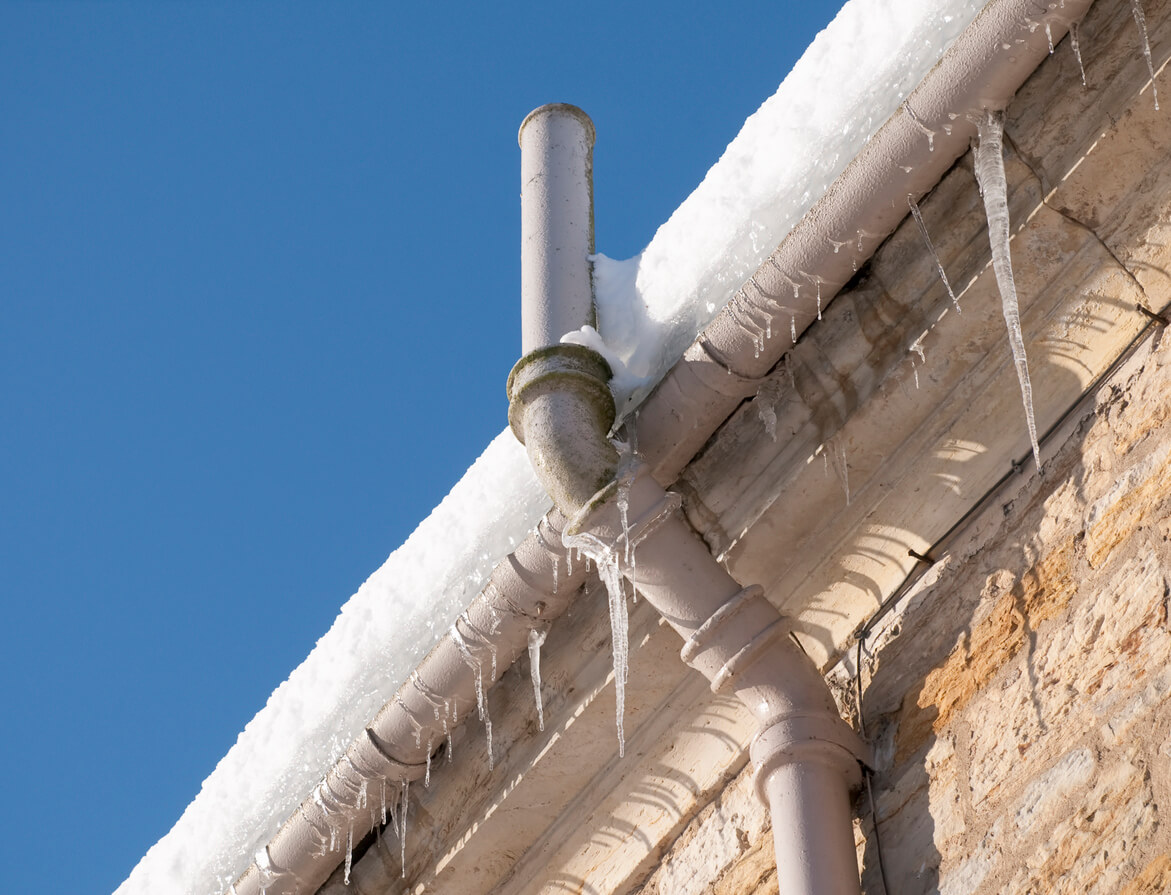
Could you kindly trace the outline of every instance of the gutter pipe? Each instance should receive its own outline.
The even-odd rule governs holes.
[[[781,812],[774,824],[781,890],[796,895],[857,895],[859,888],[850,809],[850,789],[861,781],[859,764],[869,751],[840,717],[830,691],[815,665],[788,635],[792,627],[756,586],[743,588],[725,570],[682,516],[678,495],[669,495],[642,464],[635,464],[633,479],[618,483],[618,456],[608,437],[615,403],[604,383],[610,370],[591,348],[542,345],[519,360],[509,380],[511,426],[534,460],[534,469],[561,511],[571,519],[566,531],[598,546],[596,560],[619,571],[685,640],[681,658],[710,679],[713,691],[731,690],[755,715],[762,730],[751,747],[760,795]],[[553,104],[534,111],[521,126],[522,170],[530,169],[529,156],[553,162],[540,180],[526,180],[522,201],[522,234],[548,224],[552,234],[561,234],[570,222],[547,219],[548,195],[562,193],[562,172],[574,165],[563,190],[582,196],[580,180],[589,173],[568,149],[592,133],[579,109]],[[534,292],[523,295],[525,333],[560,312],[533,310],[557,304],[561,295],[577,295],[589,282],[588,253],[581,250],[575,264],[561,263],[567,283],[546,277],[543,253],[522,253],[522,284]],[[550,135],[576,127],[578,139],[559,146]],[[576,209],[574,202],[557,201],[554,208]],[[541,185],[535,198],[528,193],[534,181]],[[569,356],[574,372],[565,373]],[[625,511],[618,509],[621,490]]]
[[[775,304],[789,302],[784,271],[816,271],[827,300],[854,275],[848,256],[833,253],[831,239],[864,232],[869,255],[907,213],[906,197],[925,195],[967,148],[976,128],[969,118],[986,109],[1002,109],[1049,51],[1042,23],[1048,22],[1055,43],[1087,12],[1093,0],[1065,0],[1063,7],[1039,14],[1031,0],[991,0],[894,116],[874,136],[829,189],[683,355],[638,410],[633,425],[646,470],[636,477],[641,516],[632,508],[628,518],[647,519],[645,480],[669,485],[740,402],[752,394],[783,353],[779,344],[765,337],[759,357],[754,348],[782,313]],[[329,845],[330,831],[352,822],[356,842],[376,821],[361,797],[364,780],[368,799],[376,786],[394,787],[424,775],[428,736],[443,732],[434,718],[435,701],[451,704],[453,724],[474,704],[474,675],[451,638],[444,638],[255,859],[229,891],[239,895],[303,895],[316,892],[345,856]],[[584,580],[584,569],[566,581],[561,534],[567,519],[556,509],[495,571],[466,614],[475,630],[492,634],[473,640],[473,650],[490,640],[498,652],[500,674],[526,649],[528,631],[559,616]],[[773,808],[774,835],[796,815],[806,817],[795,794],[824,784],[798,778],[824,773],[807,760],[758,776],[758,789]],[[717,626],[690,628],[701,613],[682,614],[664,602],[668,621],[698,645],[685,656],[708,674],[721,652],[703,638]],[[758,753],[799,754],[804,741],[758,746],[764,735],[753,744],[753,759],[761,769]],[[579,357],[573,372],[594,380],[603,375],[595,361]],[[842,828],[840,805],[822,812],[830,836]],[[777,843],[778,862],[807,866],[801,855],[791,856],[787,841]],[[747,597],[725,610],[725,620],[737,606],[764,613],[760,598]],[[640,561],[635,584],[644,594],[656,587]],[[565,322],[559,318],[538,329],[543,343]],[[554,501],[582,507],[591,500],[579,493]],[[606,414],[605,404],[586,399],[590,412]],[[787,637],[777,637],[775,654],[786,655]],[[817,316],[812,309],[797,322],[802,330]],[[589,523],[616,531],[612,518]],[[523,347],[527,358],[535,350],[527,335]],[[562,577],[554,594],[554,570],[560,566]],[[604,447],[597,462],[600,468],[608,463]],[[751,695],[748,681],[736,690]],[[777,703],[779,712],[799,707]],[[934,132],[932,147],[923,129]]]

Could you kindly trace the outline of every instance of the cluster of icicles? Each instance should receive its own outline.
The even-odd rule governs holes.
[[[1040,456],[1030,381],[1009,247],[1010,232],[1003,150],[1003,112],[986,110],[976,119],[975,170],[986,212],[993,267],[1001,297],[1014,366],[1017,372],[1032,450],[1039,466]],[[635,579],[635,546],[654,526],[632,535],[628,521],[629,493],[634,467],[634,452],[626,445],[615,441],[621,456],[616,500],[623,530],[619,545],[609,545],[587,533],[565,537],[567,575],[572,575],[572,562],[592,561],[608,594],[616,704],[616,730],[620,756],[625,752],[624,710],[629,652],[628,600],[638,597],[626,578]],[[474,677],[477,716],[484,723],[488,769],[494,767],[492,728],[484,686],[485,660],[495,681],[497,674],[497,654],[492,641],[499,619],[486,631],[477,629],[465,611],[448,633]],[[751,278],[730,300],[726,310],[752,335],[758,358],[773,337],[773,322],[777,312],[790,314],[789,336],[793,345],[798,341],[797,317],[806,311],[776,303]],[[370,797],[368,781],[364,780],[357,797],[357,811],[369,811],[370,826],[380,830],[389,823],[400,842],[402,873],[405,878],[409,781],[390,785],[380,780],[377,808]],[[313,795],[327,821],[328,829],[318,831],[331,853],[345,847],[344,880],[349,884],[353,849],[353,820],[340,827],[332,818],[351,816],[351,811],[334,799],[323,781]],[[442,725],[447,761],[453,759],[452,734],[460,719],[456,699],[434,694],[414,672],[410,681],[433,708],[434,720]],[[540,653],[548,630],[534,627],[527,638],[531,677],[539,729],[545,730],[541,688]],[[913,196],[907,195],[909,209],[942,282],[958,313],[961,308]],[[813,286],[817,320],[822,318],[822,278],[808,273],[787,274],[771,256],[768,260],[792,290],[794,302],[800,301],[802,285]],[[770,437],[776,438],[775,402],[781,395],[773,377],[758,392],[758,413]],[[831,465],[841,480],[849,503],[848,467],[843,443],[828,443],[818,448],[828,471]],[[416,747],[421,747],[424,730],[428,731],[424,785],[429,787],[434,749],[432,726],[416,719],[399,696],[395,698],[415,729]],[[1155,73],[1141,0],[1131,1],[1150,75],[1154,102],[1158,109]],[[881,236],[858,230],[854,239],[832,244],[835,253],[846,246],[856,251],[853,261],[855,271],[870,239],[872,244]],[[1070,44],[1085,83],[1078,22],[1070,24]],[[929,150],[934,150],[934,133],[905,102],[903,110],[928,140]],[[261,852],[257,860],[262,894],[276,879]],[[922,336],[908,348],[923,364],[926,359]],[[796,390],[791,365],[783,364],[791,387]],[[1053,53],[1052,31],[1046,21],[1044,27]],[[554,564],[554,593],[560,569]],[[749,288],[756,292],[756,300],[749,300]]]
[[[1039,468],[1041,461],[1030,377],[1009,247],[1010,235],[1007,183],[1003,159],[1004,119],[1002,110],[986,110],[973,118],[979,137],[974,141],[975,173],[985,208],[993,269],[1000,295],[1014,367],[1017,374],[1032,453]],[[756,357],[760,357],[772,335],[773,309],[790,314],[790,343],[797,344],[797,311],[765,296],[753,277],[733,297],[728,311],[753,338]],[[941,281],[958,314],[961,310],[959,300],[951,285],[914,196],[907,195],[907,204]],[[775,378],[770,377],[757,393],[757,413],[769,437],[776,440],[776,405],[781,391]],[[1130,0],[1150,78],[1155,109],[1159,109],[1154,67],[1141,0]],[[815,305],[817,320],[822,319],[821,278],[802,273],[790,277],[771,256],[767,261],[793,289],[794,300],[799,299],[802,279],[817,286]],[[822,445],[816,450],[827,464],[832,462],[845,490],[847,505],[850,497],[844,447],[840,444]],[[924,332],[908,348],[911,366],[916,388],[919,384],[919,365],[926,363]],[[1083,87],[1086,83],[1078,22],[1072,22],[1069,29],[1071,47],[1078,64]],[[924,134],[933,152],[935,132],[918,117],[907,101],[902,106],[910,121]],[[856,272],[868,233],[859,230],[853,267]],[[1044,25],[1051,53],[1055,52],[1050,22],[1029,22],[1031,29]],[[782,363],[794,392],[796,388],[790,363]],[[834,252],[851,243],[831,240]],[[749,299],[749,287],[757,293],[755,302]],[[942,129],[950,135],[952,124],[945,124]],[[950,118],[953,122],[960,116],[952,114]]]
[[[622,569],[635,570],[634,547],[666,517],[659,516],[632,536],[628,522],[629,494],[635,467],[634,454],[625,443],[615,442],[620,454],[617,499],[623,530],[620,547],[614,549],[588,533],[566,538],[566,577],[572,577],[574,562],[594,563],[607,592],[613,641],[613,673],[617,695],[616,726],[620,755],[624,755],[624,699],[629,650],[628,637],[627,589]],[[390,783],[353,769],[362,781],[354,806],[349,807],[322,781],[311,795],[326,820],[326,828],[317,830],[323,854],[345,849],[343,880],[350,883],[354,844],[354,815],[369,812],[369,827],[381,830],[389,825],[399,840],[402,875],[405,879],[409,781]],[[493,639],[498,632],[500,617],[493,611],[489,629],[478,628],[465,611],[447,633],[473,675],[477,716],[485,728],[487,763],[490,771],[494,766],[492,727],[484,682],[486,669],[494,682],[498,673],[497,654]],[[458,700],[436,694],[415,671],[409,682],[432,708],[433,721],[441,725],[447,762],[454,756],[452,736],[461,719]],[[545,730],[540,659],[548,628],[531,628],[527,643],[533,692],[539,730]],[[427,733],[424,786],[429,788],[435,747],[433,723],[418,719],[399,695],[394,698],[414,729],[416,748],[421,748]],[[278,879],[263,850],[257,857],[261,895]],[[553,585],[556,594],[560,569],[558,560],[554,560]],[[377,806],[370,796],[371,783],[378,787]]]

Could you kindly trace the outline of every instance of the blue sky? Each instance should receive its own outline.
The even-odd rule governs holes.
[[[341,604],[429,512],[506,422],[505,379],[519,352],[518,125],[528,111],[551,100],[580,104],[596,123],[595,188],[598,249],[616,258],[636,254],[695,185],[840,4],[819,2],[686,3],[498,4],[9,2],[0,6],[0,584],[7,624],[1,654],[9,821],[3,841],[9,891],[111,891],[176,819],[241,729],[329,626]]]

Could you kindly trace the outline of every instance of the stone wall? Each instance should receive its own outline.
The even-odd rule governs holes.
[[[1151,336],[1078,413],[1070,417],[1040,475],[1021,474],[1003,489],[960,531],[917,584],[875,620],[862,645],[862,719],[879,756],[872,782],[888,890],[891,895],[993,893],[1153,893],[1171,891],[1171,826],[1161,820],[1160,806],[1171,805],[1171,436],[1171,338]],[[777,892],[767,814],[755,802],[746,771],[689,826],[642,889],[644,893],[740,895]],[[869,800],[859,796],[857,838],[865,893],[884,892]],[[857,723],[855,651],[830,672],[847,714]]]
[[[995,501],[867,639],[863,654],[863,718],[880,747],[879,771],[874,779],[882,854],[892,890],[901,893],[1048,892],[1162,892],[1171,886],[1171,829],[1160,822],[1159,805],[1171,805],[1171,623],[1171,442],[1165,425],[1171,406],[1171,350],[1159,338],[1142,348],[1098,393],[1091,413],[1073,424],[1061,449],[1010,498]],[[880,892],[874,836],[869,835],[865,850],[866,892]]]

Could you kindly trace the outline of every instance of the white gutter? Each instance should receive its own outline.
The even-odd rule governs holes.
[[[985,109],[1004,110],[1019,87],[1050,51],[1044,24],[1049,23],[1054,44],[1089,10],[1093,0],[1063,0],[1061,7],[1032,0],[991,0],[901,106],[694,342],[637,411],[638,445],[661,483],[671,483],[742,399],[753,394],[760,382],[788,350],[793,279],[800,271],[818,278],[825,303],[854,276],[854,265],[864,262],[858,253],[836,252],[834,246],[862,237],[867,258],[908,214],[908,196],[920,200],[967,150],[976,132],[975,120]],[[817,316],[815,304],[806,297],[804,312],[796,315],[795,328],[801,333]]]
[[[1001,109],[1049,51],[1043,23],[1048,22],[1055,42],[1087,11],[1093,0],[1065,0],[1063,8],[1045,10],[1029,0],[992,0],[906,101],[905,107],[882,127],[820,200],[688,350],[639,409],[636,424],[640,453],[660,484],[670,484],[744,397],[751,395],[788,346],[785,338],[764,339],[766,332],[787,333],[789,312],[779,312],[775,303],[792,304],[786,271],[803,271],[819,277],[825,301],[854,275],[849,256],[833,252],[833,241],[862,231],[871,253],[907,212],[907,196],[922,197],[966,149],[975,129],[968,117],[986,108]],[[314,893],[344,858],[344,848],[329,850],[330,827],[352,822],[355,843],[374,825],[371,795],[385,780],[391,789],[424,774],[426,734],[442,732],[433,718],[433,700],[449,700],[462,719],[474,702],[474,676],[450,638],[443,639],[421,664],[416,675],[382,711],[341,761],[289,819],[233,887],[238,895]],[[556,512],[499,567],[467,613],[476,631],[492,632],[495,617],[502,620],[490,638],[498,653],[500,674],[524,651],[530,625],[547,623],[563,611],[583,576],[567,582]],[[799,782],[773,773],[764,789],[770,803]],[[812,308],[796,321],[802,330],[817,316]],[[554,596],[554,571],[559,563],[563,575]],[[639,569],[638,588],[654,588]],[[415,746],[415,729],[421,725],[422,745]],[[932,151],[923,127],[934,132]]]

